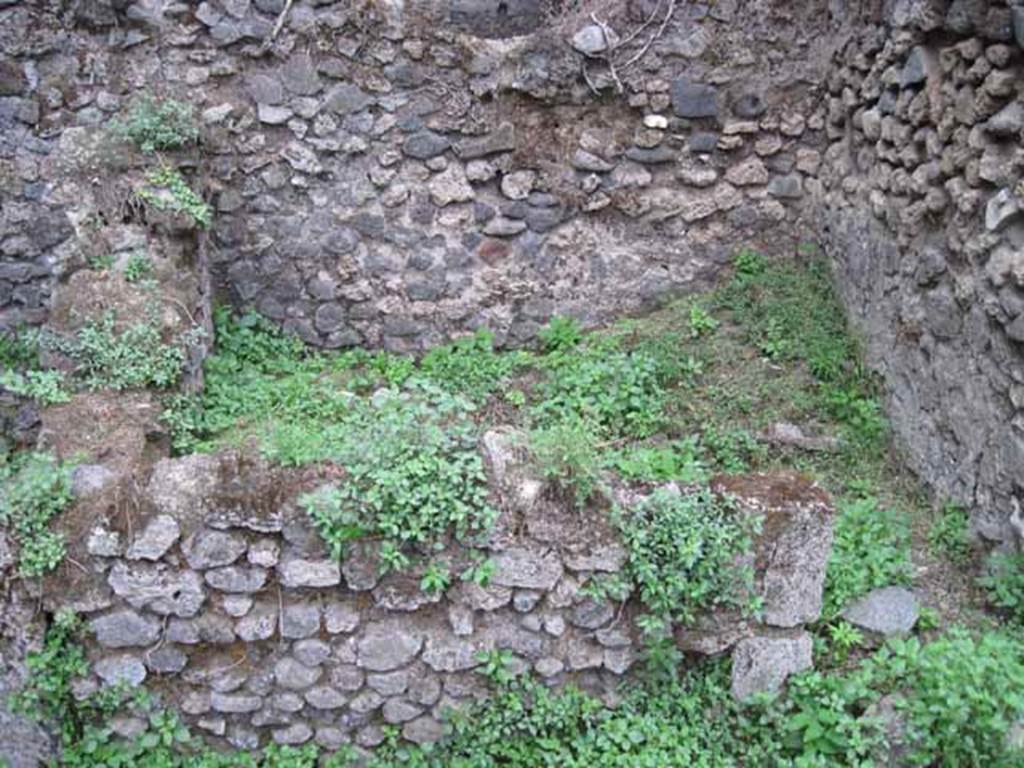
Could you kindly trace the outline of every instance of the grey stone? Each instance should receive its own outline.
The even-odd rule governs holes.
[[[591,598],[587,598],[573,608],[571,616],[569,620],[572,625],[584,629],[595,630],[607,624],[615,616],[615,608],[607,601],[597,601]]]
[[[432,669],[439,672],[459,672],[475,668],[480,662],[475,655],[482,649],[482,642],[470,637],[460,637],[437,634],[429,636],[423,655],[423,662]]]
[[[259,104],[257,110],[257,115],[260,122],[267,125],[282,125],[286,123],[293,117],[294,113],[291,108],[284,106],[275,106],[264,104]]]
[[[108,686],[115,686],[124,683],[130,687],[139,687],[147,677],[147,672],[143,663],[136,657],[128,655],[117,655],[119,656],[106,657],[94,664],[93,668],[98,677]]]
[[[360,622],[360,615],[358,610],[353,604],[345,602],[328,604],[324,612],[324,621],[327,632],[331,634],[348,633],[354,632]]]
[[[732,110],[735,115],[741,119],[750,120],[759,118],[767,111],[767,107],[760,95],[756,93],[745,93],[738,98],[732,105]]]
[[[96,527],[91,530],[87,542],[87,550],[90,555],[97,557],[115,557],[120,556],[123,552],[123,547],[119,533],[102,527]]]
[[[619,544],[613,543],[593,546],[582,552],[567,553],[564,557],[565,566],[569,569],[576,571],[598,571],[612,573],[618,572],[624,567],[627,555],[624,547]]]
[[[454,164],[433,177],[428,184],[431,199],[435,205],[442,207],[455,203],[471,201],[474,197],[474,193],[462,166]]]
[[[577,51],[587,56],[593,56],[605,52],[618,43],[618,38],[610,30],[606,33],[607,27],[603,27],[596,24],[589,24],[576,31],[571,40],[571,45]]]
[[[445,137],[431,131],[422,131],[408,136],[403,143],[402,149],[405,154],[411,157],[424,160],[441,155],[451,147],[451,142]]]
[[[508,198],[512,200],[526,200],[533,188],[536,178],[536,173],[531,170],[521,170],[507,173],[502,178],[500,184],[501,192]]]
[[[756,693],[778,691],[789,676],[812,668],[812,639],[808,633],[801,632],[795,636],[775,637],[756,637],[744,639],[737,643],[732,653],[732,675],[731,690],[734,697],[739,700],[745,700]]]
[[[588,172],[601,173],[610,172],[615,166],[602,158],[581,148],[576,150],[571,162],[573,167],[579,170]]]
[[[274,667],[274,674],[277,685],[283,688],[291,690],[302,690],[308,688],[316,683],[322,675],[322,670],[317,667],[308,667],[292,657],[284,657],[277,662]]]
[[[188,537],[182,544],[182,550],[190,567],[197,570],[226,566],[235,562],[247,549],[246,541],[240,536],[226,532],[203,529]]]
[[[331,670],[330,675],[330,680],[332,685],[340,690],[351,692],[360,690],[364,683],[365,675],[359,668],[354,665],[339,665]]]
[[[292,650],[293,655],[302,663],[308,666],[318,666],[324,663],[331,655],[331,647],[326,643],[317,639],[303,639],[294,644]]]
[[[175,646],[164,645],[159,648],[145,655],[145,663],[149,670],[158,674],[175,674],[182,671],[188,663],[188,656]]]
[[[400,670],[395,672],[374,674],[367,675],[366,680],[366,684],[371,688],[384,696],[395,696],[405,692],[408,687],[409,679],[409,673],[405,670]]]
[[[291,55],[284,64],[278,68],[284,87],[290,92],[300,96],[311,96],[316,94],[323,88],[314,63],[310,56],[304,52]]]
[[[627,149],[624,154],[627,159],[639,163],[647,165],[655,165],[674,162],[678,159],[678,152],[665,146],[661,146],[653,148],[642,148],[633,146]]]
[[[109,648],[148,646],[156,641],[160,633],[160,625],[153,619],[145,618],[131,610],[122,610],[90,620],[89,626],[99,644]]]
[[[220,591],[232,593],[251,593],[259,591],[266,584],[267,573],[265,569],[252,566],[248,567],[242,566],[228,566],[206,571],[205,578],[208,585]]]
[[[382,712],[384,720],[391,724],[405,723],[414,719],[423,713],[423,708],[403,698],[393,698],[385,702],[383,708]]]
[[[288,726],[288,727],[272,731],[272,737],[275,743],[291,746],[295,746],[303,744],[310,740],[313,736],[313,732],[309,725],[300,722]]]
[[[385,701],[381,695],[372,690],[364,690],[350,701],[349,706],[352,712],[359,714],[367,714],[379,708]]]
[[[215,711],[227,714],[236,714],[257,712],[263,705],[263,698],[255,695],[235,694],[229,694],[213,692],[210,696],[210,706]]]
[[[803,184],[801,176],[797,173],[779,176],[774,176],[769,183],[768,190],[769,194],[777,198],[790,199],[797,199],[803,197]]]
[[[358,664],[365,669],[377,672],[391,671],[405,665],[417,656],[423,645],[423,638],[398,622],[390,621],[368,625],[364,634],[358,639]]]
[[[444,736],[444,727],[442,723],[430,716],[424,715],[405,724],[402,730],[402,734],[405,739],[416,744],[425,744],[437,742]]]
[[[304,697],[306,701],[311,707],[321,710],[328,710],[339,709],[345,706],[348,702],[348,697],[343,693],[329,686],[316,686],[305,692]]]
[[[240,639],[246,642],[255,642],[271,638],[278,629],[279,619],[276,609],[265,607],[260,607],[253,611],[236,623],[235,632]]]
[[[921,46],[915,46],[911,51],[905,63],[900,76],[900,85],[904,88],[924,82],[927,78],[928,66],[928,52]]]
[[[310,636],[320,630],[321,609],[318,605],[311,603],[294,603],[284,605],[282,620],[282,633],[285,638],[296,639],[302,639]]]
[[[1019,217],[1022,211],[1019,199],[1009,188],[1004,188],[988,200],[985,211],[985,226],[991,232],[999,231],[1011,220]]]
[[[903,587],[894,586],[875,589],[845,609],[842,614],[843,618],[860,628],[885,637],[907,634],[911,631],[918,618],[918,602],[912,591]]]
[[[301,711],[305,704],[304,697],[292,692],[277,692],[272,699],[272,704],[275,710],[280,712],[293,713]]]
[[[272,568],[278,564],[280,548],[277,542],[272,539],[266,538],[262,538],[252,543],[249,547],[247,555],[247,559],[251,564],[266,568]]]
[[[523,548],[511,548],[495,555],[492,559],[495,566],[492,582],[495,586],[545,590],[551,590],[561,577],[563,572],[562,563],[557,553],[550,551],[546,552]]]
[[[345,83],[334,86],[326,95],[325,107],[329,110],[341,114],[348,114],[360,111],[373,102],[373,98],[357,86]]]
[[[502,237],[511,237],[519,234],[527,229],[527,222],[520,220],[510,219],[503,217],[497,217],[490,220],[485,226],[483,230],[484,234],[491,236]]]
[[[684,77],[674,80],[671,87],[671,96],[673,109],[677,116],[687,118],[694,118],[717,117],[718,113],[717,94],[717,88],[711,85],[697,83]]]
[[[149,520],[139,535],[135,537],[127,552],[126,557],[131,560],[159,560],[177,541],[180,536],[180,528],[177,521],[173,517],[166,515],[159,515]]]
[[[292,588],[312,587],[319,588],[339,585],[341,581],[341,566],[336,560],[318,560],[290,559],[278,565],[278,572],[281,582],[285,587]]]
[[[552,657],[546,657],[539,660],[534,664],[534,668],[541,677],[551,677],[560,673],[564,670],[564,663],[559,659]]]
[[[515,130],[512,123],[506,122],[499,125],[499,127],[485,136],[479,138],[465,139],[456,146],[455,151],[463,160],[470,160],[497,153],[511,151],[516,148]]]
[[[253,74],[246,79],[245,88],[250,97],[258,104],[277,105],[281,104],[284,99],[284,90],[281,82],[268,75],[262,74]]]
[[[102,465],[94,465],[85,464],[75,467],[72,473],[71,490],[75,498],[83,498],[93,496],[103,492],[117,482],[119,476],[114,471]]]
[[[1004,137],[1020,137],[1024,131],[1024,105],[1019,101],[1012,101],[989,118],[985,125],[986,130],[993,135]]]
[[[1016,42],[1019,47],[1024,48],[1024,6],[1016,6],[1011,9],[1014,34]]]

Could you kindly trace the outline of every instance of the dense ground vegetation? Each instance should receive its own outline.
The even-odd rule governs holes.
[[[344,480],[303,497],[302,504],[335,554],[343,558],[347,543],[369,535],[384,541],[384,567],[404,568],[453,536],[471,544],[493,521],[478,441],[488,426],[511,423],[522,431],[539,470],[561,489],[568,503],[593,504],[614,484],[650,489],[673,482],[683,490],[659,490],[636,509],[609,509],[629,551],[624,581],[588,585],[597,593],[620,595],[634,589],[649,612],[640,619],[649,637],[645,676],[624,691],[622,704],[614,710],[572,688],[556,693],[512,670],[504,653],[480,659],[495,688],[492,700],[452,717],[449,739],[432,748],[409,748],[392,736],[371,764],[384,766],[866,766],[883,764],[896,741],[910,766],[1009,766],[1022,764],[1007,738],[1024,715],[1024,644],[978,612],[962,627],[949,626],[951,617],[928,608],[914,635],[871,650],[862,635],[838,616],[846,604],[876,587],[912,583],[921,558],[944,562],[961,581],[978,568],[963,509],[946,504],[933,519],[914,486],[890,460],[886,424],[873,386],[832,292],[825,267],[808,253],[778,264],[746,251],[735,258],[735,278],[717,291],[683,300],[650,316],[586,334],[570,319],[553,319],[533,351],[498,352],[485,331],[434,350],[419,361],[383,352],[317,352],[282,334],[255,315],[216,314],[216,352],[206,361],[203,393],[168,397],[165,418],[181,453],[244,445],[285,466],[332,462],[345,469]],[[755,529],[705,488],[712,473],[793,467],[815,477],[836,497],[838,512],[822,622],[816,627],[816,671],[793,678],[784,694],[736,704],[729,693],[726,661],[684,666],[664,630],[714,604],[741,601],[748,575],[723,566],[748,547]],[[44,649],[32,658],[33,677],[19,701],[23,710],[62,724],[65,766],[315,766],[315,749],[273,748],[255,757],[206,751],[158,703],[108,691],[99,700],[75,701],[69,684],[83,666],[73,617],[60,617]],[[66,476],[44,455],[10,460],[0,477],[8,493],[0,513],[16,535],[27,576],[41,570],[58,554],[45,527],[67,501]],[[99,322],[66,353],[75,363],[73,386],[120,388],[168,384],[162,356],[145,354],[154,367],[127,380],[105,377],[134,370],[107,352],[126,342]],[[1000,556],[980,576],[991,606],[1012,622],[1024,616],[1024,571],[1019,558]],[[2,383],[28,393],[42,375],[29,345],[7,340],[1,351],[10,372]],[[150,729],[132,741],[117,740],[103,722],[118,704],[149,716]],[[487,583],[487,562],[456,575],[431,562],[421,586],[438,591],[460,576]],[[772,437],[777,424],[798,425],[808,445],[781,444]],[[898,712],[903,733],[893,735],[887,713]],[[350,755],[339,753],[332,764],[347,765]]]

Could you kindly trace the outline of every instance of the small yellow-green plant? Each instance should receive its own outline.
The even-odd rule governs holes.
[[[188,216],[201,228],[209,227],[212,222],[212,209],[188,184],[179,170],[170,166],[165,165],[149,173],[146,178],[147,184],[136,190],[139,198],[158,209]]]

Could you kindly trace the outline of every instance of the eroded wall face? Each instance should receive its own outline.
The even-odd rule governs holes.
[[[710,282],[739,245],[795,243],[807,229],[805,201],[819,162],[823,123],[812,94],[826,50],[827,13],[815,3],[680,4],[662,32],[659,15],[630,48],[619,56],[615,74],[569,45],[588,16],[551,21],[537,2],[295,3],[272,40],[282,2],[211,2],[196,5],[136,2],[116,12],[102,2],[78,3],[75,15],[57,3],[18,4],[0,9],[4,66],[2,107],[5,204],[0,252],[0,325],[42,321],[54,282],[85,266],[85,244],[104,236],[115,251],[127,238],[109,235],[140,218],[133,208],[103,198],[132,194],[113,168],[131,154],[123,146],[100,147],[104,126],[143,88],[193,104],[203,133],[201,152],[185,160],[216,212],[209,239],[213,277],[222,298],[267,315],[312,344],[337,347],[361,344],[416,351],[471,329],[489,327],[501,342],[522,343],[554,314],[574,314],[590,324],[649,307],[661,297]],[[657,9],[639,4],[617,23],[623,38]]]
[[[884,377],[892,423],[910,463],[938,495],[973,506],[975,529],[989,539],[1010,541],[1016,498],[1024,489],[1024,362],[1021,355],[1024,332],[1024,221],[1021,217],[1024,110],[1021,89],[1024,79],[1024,7],[994,2],[897,3],[873,22],[868,18],[834,57],[828,81],[828,147],[823,164],[823,235],[836,269],[836,283],[866,341],[870,362]]]

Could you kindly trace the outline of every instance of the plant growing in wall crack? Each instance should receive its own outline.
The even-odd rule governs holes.
[[[159,168],[147,174],[145,184],[136,190],[137,196],[144,202],[159,210],[184,215],[190,218],[201,228],[208,228],[212,222],[212,209],[188,184],[178,169],[162,164]]]

